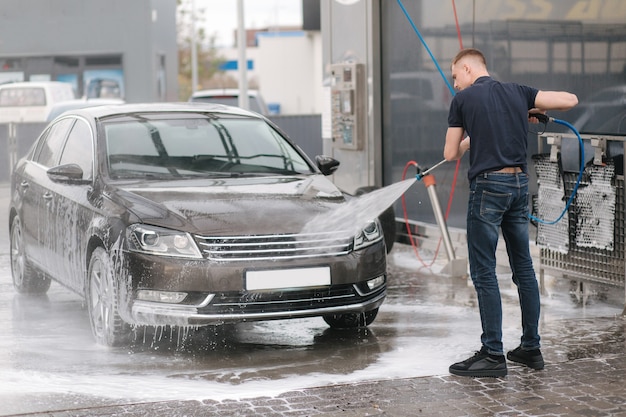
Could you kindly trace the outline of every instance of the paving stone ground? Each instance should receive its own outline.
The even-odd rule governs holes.
[[[578,320],[555,321],[544,330],[544,340],[547,362],[544,370],[536,371],[509,363],[509,374],[502,378],[468,378],[451,375],[383,380],[341,385],[334,385],[287,392],[275,397],[264,397],[240,400],[212,401],[176,401],[98,406],[91,403],[90,408],[31,414],[30,417],[84,417],[110,416],[129,417],[256,416],[273,417],[303,416],[346,417],[379,416],[439,416],[443,417],[492,416],[601,417],[605,416],[626,417],[626,318],[619,316]],[[549,351],[558,344],[560,351],[571,352],[571,356],[562,356]],[[589,329],[593,329],[594,339],[588,340]]]

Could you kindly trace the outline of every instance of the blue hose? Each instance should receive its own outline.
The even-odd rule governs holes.
[[[579,141],[580,153],[580,165],[578,177],[571,194],[562,212],[558,217],[558,218],[552,221],[548,221],[541,219],[529,214],[529,218],[542,224],[551,225],[558,223],[563,217],[568,210],[575,197],[583,175],[585,167],[585,157],[584,144],[579,132],[575,127],[568,122],[560,119],[549,118],[550,121],[568,127],[577,137]]]

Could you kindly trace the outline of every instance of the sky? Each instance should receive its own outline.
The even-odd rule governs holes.
[[[302,24],[302,0],[244,0],[244,20],[246,29],[262,28],[276,26],[290,26]],[[217,34],[216,46],[223,47],[233,47],[234,37],[233,31],[237,29],[237,0],[195,0],[197,10],[204,9],[204,23],[207,34]],[[190,2],[194,0],[184,0]]]

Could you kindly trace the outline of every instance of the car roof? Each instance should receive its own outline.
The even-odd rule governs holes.
[[[106,98],[89,98],[91,99],[80,98],[82,99],[66,100],[54,103],[48,116],[48,122],[65,112],[71,110],[95,106],[124,104],[126,102],[122,99]]]
[[[233,88],[225,88],[221,89],[211,89],[199,90],[192,94],[192,97],[200,97],[227,96],[239,96],[239,89]],[[256,96],[259,94],[257,90],[252,89],[247,91],[249,96]]]
[[[232,115],[245,116],[259,118],[264,118],[255,113],[238,108],[219,104],[207,103],[185,102],[160,102],[158,103],[140,103],[108,105],[78,109],[67,112],[64,115],[73,114],[99,119],[108,117],[133,113],[168,112],[200,112],[219,113],[227,115]]]

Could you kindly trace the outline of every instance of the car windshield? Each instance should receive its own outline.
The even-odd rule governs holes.
[[[311,167],[292,145],[265,121],[253,118],[232,116],[222,117],[193,114],[162,115],[146,114],[111,119],[103,123],[109,174],[112,178],[119,179],[137,178],[206,177],[269,174],[286,174],[313,173]]]

